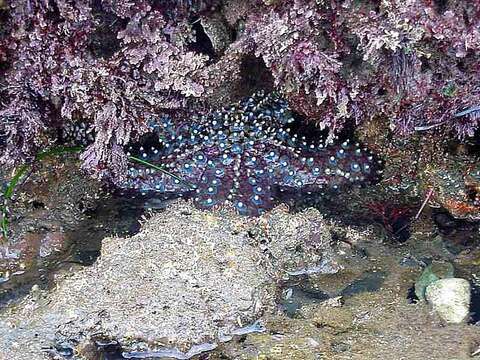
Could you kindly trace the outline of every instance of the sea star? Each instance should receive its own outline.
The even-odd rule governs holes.
[[[278,203],[283,192],[317,192],[324,188],[338,189],[342,186],[365,183],[373,179],[377,173],[377,162],[368,151],[346,141],[338,145],[308,142],[303,138],[291,133],[289,125],[295,121],[287,102],[275,93],[266,95],[260,92],[231,106],[206,116],[194,117],[187,123],[177,125],[166,115],[152,125],[152,136],[138,144],[129,147],[127,153],[149,163],[163,166],[171,175],[136,163],[130,167],[126,179],[119,186],[126,189],[135,189],[141,192],[173,193],[192,196],[196,205],[202,208],[209,208],[230,201],[240,214],[258,216]]]

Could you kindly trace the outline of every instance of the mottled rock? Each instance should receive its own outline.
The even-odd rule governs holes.
[[[204,31],[211,43],[214,51],[216,55],[221,55],[228,46],[232,41],[230,34],[230,30],[228,28],[225,20],[221,14],[215,13],[205,16],[201,17],[200,21]]]
[[[480,219],[480,197],[478,193],[480,189],[480,165],[467,158],[459,156],[459,157],[447,159],[442,164],[428,165],[420,175],[420,186],[427,195],[431,191],[430,203],[445,208],[454,218],[470,220],[471,221]]]
[[[285,211],[285,207],[279,207],[260,220],[258,229],[262,232],[259,238],[265,240],[263,245],[280,277],[288,277],[301,275],[324,274],[333,274],[338,272],[342,267],[338,260],[338,253],[333,246],[335,242],[332,237],[332,228],[329,224],[317,210],[309,209],[294,216]]]
[[[41,240],[40,244],[39,253],[40,257],[44,258],[49,256],[56,252],[62,251],[67,243],[67,238],[65,234],[60,231],[55,231],[53,232],[49,232],[44,235]]]
[[[145,223],[141,232],[133,237],[104,239],[100,258],[93,265],[59,277],[56,288],[48,292],[34,291],[19,305],[9,307],[0,317],[0,357],[23,359],[40,358],[43,349],[54,353],[95,352],[96,342],[108,343],[113,341],[129,356],[175,355],[180,357],[216,347],[219,343],[245,333],[263,331],[262,325],[255,322],[275,308],[276,283],[279,278],[293,274],[332,273],[343,267],[342,257],[338,255],[332,233],[336,225],[325,220],[316,209],[290,215],[285,207],[279,208],[256,219],[242,217],[229,208],[207,212],[196,209],[189,202],[177,201],[164,212],[153,216]],[[23,344],[15,348],[12,343]]]
[[[89,338],[79,339],[80,334],[94,334],[118,340],[126,351],[148,351],[160,338],[167,347],[177,347],[186,352],[191,346],[216,341],[217,337],[233,333],[236,329],[254,322],[266,308],[272,305],[273,294],[268,289],[268,277],[264,271],[258,271],[259,254],[250,243],[246,232],[236,228],[237,224],[207,213],[192,210],[186,205],[172,208],[168,216],[160,215],[150,220],[139,235],[126,239],[105,239],[100,260],[91,268],[76,274],[65,281],[55,294],[55,298],[62,299],[51,307],[61,313],[69,314],[60,327],[62,342],[77,340],[84,342]]]
[[[447,262],[437,261],[433,261],[432,264],[428,265],[424,270],[420,276],[415,283],[415,294],[418,299],[424,300],[426,288],[431,284],[441,279],[446,278],[452,278],[454,275],[454,269],[452,264]]]
[[[12,199],[7,201],[8,209],[8,239],[0,244],[0,272],[33,272],[33,268],[46,266],[50,260],[55,259],[62,254],[70,247],[72,240],[68,233],[77,231],[78,224],[87,218],[85,212],[96,207],[102,192],[99,182],[87,177],[81,172],[73,159],[63,158],[48,158],[39,163],[33,172],[16,187]],[[8,176],[0,174],[0,182],[9,180]]]
[[[457,324],[464,322],[468,319],[471,296],[471,291],[469,282],[467,280],[459,278],[449,278],[447,279],[441,279],[429,285],[426,290],[426,299],[437,313],[445,322]]]

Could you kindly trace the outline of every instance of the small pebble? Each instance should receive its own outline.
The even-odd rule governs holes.
[[[321,306],[326,307],[339,307],[343,306],[344,302],[344,300],[342,296],[336,296],[338,297],[330,298],[322,302],[321,305]]]
[[[434,311],[446,322],[452,324],[456,324],[464,322],[468,319],[471,296],[471,291],[470,284],[467,280],[460,278],[445,278],[434,282],[426,287],[426,299],[432,306]]]

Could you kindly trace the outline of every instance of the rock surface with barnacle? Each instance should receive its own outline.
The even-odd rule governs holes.
[[[152,164],[163,166],[168,173],[136,164],[129,169],[127,179],[118,185],[123,188],[134,189],[143,192],[175,193],[192,196],[197,206],[201,208],[210,208],[229,201],[240,214],[257,216],[273,207],[285,193],[294,194],[320,192],[324,189],[335,189],[354,184],[361,184],[373,180],[377,174],[376,160],[358,144],[351,144],[348,140],[340,144],[326,143],[318,141],[308,141],[291,130],[297,122],[285,100],[275,94],[266,95],[260,92],[231,106],[214,112],[207,116],[194,117],[183,123],[175,123],[167,116],[151,123],[152,133],[128,149],[130,155]]]

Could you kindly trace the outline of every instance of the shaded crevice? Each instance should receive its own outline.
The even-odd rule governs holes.
[[[193,17],[191,22],[192,24],[192,28],[195,34],[195,41],[188,46],[189,50],[198,53],[206,55],[212,60],[217,58],[214,47],[211,40],[206,33],[202,25],[199,17]]]
[[[271,92],[274,88],[274,80],[272,75],[262,58],[258,58],[252,55],[247,55],[242,59],[240,67],[241,80],[238,89],[239,97],[245,97],[263,89],[266,92]]]
[[[112,13],[105,11],[102,6],[101,1],[98,0],[93,2],[92,10],[93,14],[97,21],[98,25],[90,36],[89,48],[95,57],[109,59],[121,48],[121,41],[117,36],[118,32],[124,29],[128,23],[128,19],[122,19]]]

